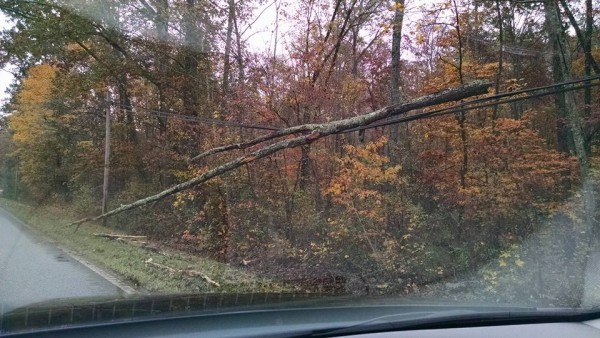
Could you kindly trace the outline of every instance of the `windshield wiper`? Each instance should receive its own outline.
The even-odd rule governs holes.
[[[347,327],[321,331],[298,335],[293,337],[325,337],[351,335],[368,333],[426,329],[458,328],[482,326],[527,324],[557,322],[576,322],[599,318],[600,311],[584,311],[572,309],[526,309],[517,311],[513,309],[509,311],[505,310],[480,311],[471,310],[430,311],[426,312],[405,313],[378,317]]]

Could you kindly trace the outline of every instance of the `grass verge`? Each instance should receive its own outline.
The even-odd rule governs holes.
[[[257,276],[244,270],[208,259],[170,250],[153,251],[122,242],[100,237],[93,236],[94,233],[120,233],[111,229],[105,228],[98,224],[88,223],[81,226],[77,232],[73,231],[76,227],[67,225],[78,218],[64,208],[53,206],[32,207],[15,201],[0,198],[0,206],[28,225],[34,230],[48,239],[72,252],[93,264],[116,275],[123,281],[141,292],[156,293],[249,292],[269,292],[292,291],[283,284]],[[177,270],[191,269],[202,272],[221,286],[212,285],[200,277],[189,277],[179,273],[172,273],[145,263],[150,257],[154,263],[165,265]]]

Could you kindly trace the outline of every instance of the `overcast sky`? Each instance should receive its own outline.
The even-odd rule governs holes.
[[[13,80],[12,73],[8,72],[8,68],[0,70],[0,104],[4,103],[4,101],[8,99],[8,94],[7,96],[6,91],[10,85]],[[10,25],[3,13],[0,12],[0,29],[5,29],[11,26]]]

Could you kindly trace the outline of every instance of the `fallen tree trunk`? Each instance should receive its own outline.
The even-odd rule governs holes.
[[[420,109],[435,105],[459,100],[487,93],[491,83],[486,81],[476,81],[455,89],[450,89],[415,99],[407,103],[389,106],[367,114],[340,120],[319,124],[308,124],[285,129],[273,134],[272,138],[282,137],[303,131],[312,131],[308,134],[283,140],[266,146],[249,154],[237,158],[220,166],[214,168],[201,175],[167,189],[159,193],[122,206],[100,215],[79,220],[70,224],[77,226],[76,231],[80,225],[86,222],[99,220],[158,201],[166,197],[196,186],[225,173],[235,169],[243,165],[265,157],[284,149],[293,148],[311,143],[326,136],[337,134],[356,127],[368,125],[386,118],[402,114],[415,109]]]
[[[398,104],[386,107],[370,113],[356,117],[320,124],[306,124],[282,129],[270,134],[261,136],[252,140],[242,143],[237,143],[213,148],[191,158],[188,162],[193,163],[211,155],[231,150],[237,150],[246,149],[257,144],[294,134],[312,132],[323,128],[323,126],[334,123],[357,122],[355,120],[363,118],[370,121],[356,125],[352,128],[346,128],[339,132],[362,126],[390,117],[404,114],[412,110],[447,102],[454,101],[485,93],[491,84],[491,83],[476,81],[463,87],[456,89],[443,91],[416,99],[406,104]],[[485,91],[478,93],[460,97],[462,93],[467,93],[470,89],[474,89],[479,86],[485,87]],[[451,95],[456,94],[456,98],[442,99],[447,95]],[[444,100],[440,102],[434,102],[438,99]],[[410,107],[418,104],[419,106]]]
[[[315,129],[319,125],[315,124],[308,124],[304,125],[296,126],[280,130],[276,132],[256,138],[252,140],[242,143],[237,143],[214,148],[208,150],[196,156],[192,157],[189,161],[191,163],[196,162],[201,159],[211,155],[231,150],[236,150],[245,149],[254,145],[274,139],[279,138],[293,134],[311,131]]]

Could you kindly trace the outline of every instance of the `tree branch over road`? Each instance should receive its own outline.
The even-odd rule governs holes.
[[[282,150],[309,144],[321,138],[343,132],[349,129],[368,125],[386,118],[403,114],[415,109],[420,109],[439,104],[460,100],[487,93],[491,83],[487,81],[475,81],[458,88],[450,89],[415,99],[403,104],[392,105],[363,115],[320,124],[311,124],[296,126],[282,130],[261,138],[255,144],[273,139],[298,133],[304,131],[310,131],[310,133],[295,137],[282,140],[269,145],[214,168],[201,175],[167,189],[159,193],[119,207],[98,216],[85,218],[72,223],[78,227],[83,223],[102,219],[158,201],[169,196],[201,184],[213,178],[235,169],[243,165],[268,156]],[[225,149],[242,149],[246,147],[242,146]],[[245,144],[253,143],[251,141]]]

